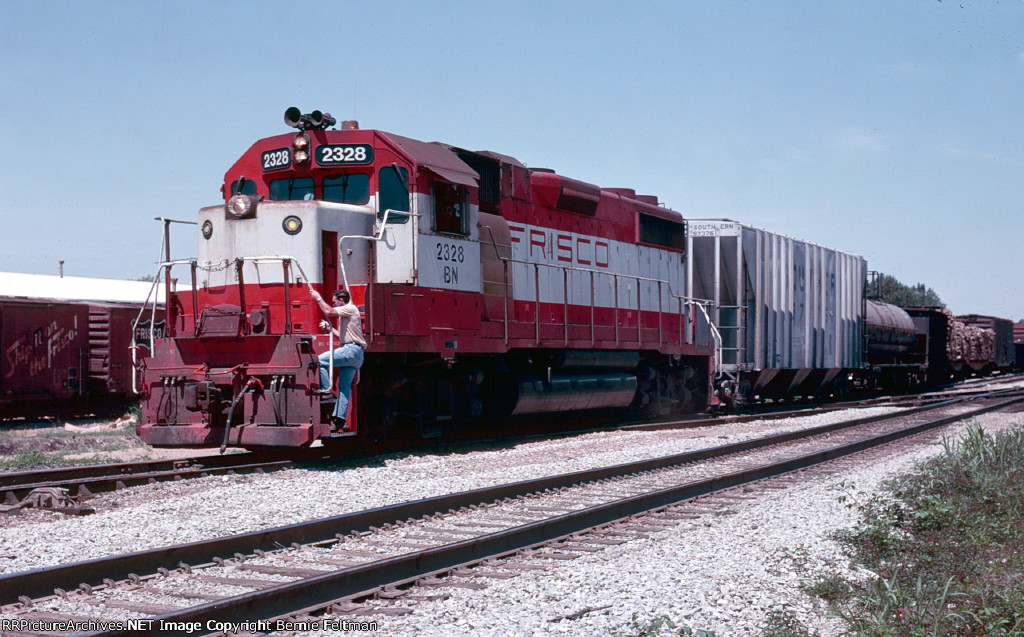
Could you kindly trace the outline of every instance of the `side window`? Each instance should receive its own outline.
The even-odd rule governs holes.
[[[369,175],[364,173],[354,173],[324,178],[322,183],[324,200],[338,203],[357,204],[366,204],[369,200]]]
[[[465,225],[466,200],[464,188],[445,182],[435,181],[432,185],[435,220],[435,231],[453,234],[466,234]]]
[[[290,178],[272,181],[269,185],[269,195],[270,200],[310,200],[314,198],[314,183],[312,178]]]
[[[383,219],[384,212],[388,210],[408,212],[410,208],[410,199],[407,187],[408,181],[408,172],[405,168],[393,166],[385,166],[378,172],[379,198],[378,218]],[[388,223],[404,223],[408,221],[408,216],[392,213],[388,218]]]

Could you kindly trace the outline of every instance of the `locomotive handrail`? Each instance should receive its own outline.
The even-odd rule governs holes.
[[[178,262],[161,262],[158,267],[151,286],[146,298],[141,307],[132,330],[132,337],[129,347],[132,359],[131,389],[133,394],[137,395],[141,393],[138,384],[138,370],[139,366],[137,336],[136,327],[140,324],[150,302],[152,300],[149,340],[150,356],[152,354],[155,338],[155,333],[157,297],[155,293],[161,280],[161,274],[165,266],[171,263],[185,263],[189,261],[180,261]],[[193,274],[193,293],[195,293],[195,283]],[[165,304],[170,299],[165,299]],[[163,245],[160,250],[163,252]]]
[[[693,306],[699,308],[708,324],[714,346],[714,373],[716,377],[722,374],[723,339],[720,332],[711,320],[706,306],[711,305],[714,301],[679,295],[674,292],[671,282],[667,280],[636,275],[606,272],[592,268],[540,263],[502,256],[498,250],[493,234],[489,227],[482,226],[490,231],[491,243],[499,260],[503,262],[506,293],[505,312],[505,344],[509,342],[508,326],[509,320],[508,314],[507,291],[509,287],[508,276],[508,263],[515,263],[534,267],[535,300],[539,308],[539,267],[557,268],[563,270],[563,299],[567,305],[568,290],[567,271],[589,273],[591,282],[591,336],[594,343],[594,312],[595,302],[594,275],[598,274],[612,277],[615,290],[615,310],[619,311],[618,300],[618,282],[620,276],[639,282],[648,282],[658,284],[659,316],[661,312],[662,285],[666,285],[668,294],[680,302],[680,319],[684,317],[683,306]],[[641,309],[639,284],[637,297],[638,325],[638,344],[641,339],[641,327],[639,316]],[[539,328],[539,311],[535,317],[535,339],[540,343]],[[663,344],[662,328],[659,320],[659,345]],[[615,324],[616,343],[619,343],[618,322]],[[566,324],[566,342],[568,339],[568,324]],[[684,338],[681,329],[680,340]]]
[[[705,305],[710,302],[700,302],[694,301],[692,304],[699,308],[704,315],[710,329],[714,343],[715,351],[715,355],[713,356],[714,374],[716,378],[721,376],[722,372],[723,340],[719,331],[712,321]]]
[[[170,272],[173,267],[179,265],[189,265],[191,271],[194,329],[198,331],[199,321],[196,270],[201,267],[207,268],[211,266],[199,266],[197,259],[178,259],[159,263],[153,283],[136,320],[138,326],[152,298],[152,302],[149,341],[152,356],[152,348],[155,341],[155,331],[156,323],[155,316],[157,301],[155,293],[161,281],[161,277],[165,275],[169,293],[171,280]],[[286,292],[290,284],[288,276],[290,265],[297,267],[309,290],[312,290],[312,284],[297,258],[286,255],[265,255],[252,257],[237,257],[231,261],[223,260],[224,268],[233,262],[240,273],[242,265],[246,262],[258,263],[263,262],[281,262],[284,267],[284,281]],[[138,383],[139,360],[136,333],[133,328],[130,350],[132,354],[132,376],[131,381],[133,393],[137,395],[141,393]],[[285,302],[285,323],[289,332],[291,327],[291,310],[290,303]],[[164,303],[170,304],[169,294]],[[238,283],[242,284],[241,275]]]
[[[387,231],[389,218],[393,212],[407,216],[420,216],[419,213],[407,212],[390,209],[385,209],[378,228],[375,235],[347,235],[343,236],[338,239],[338,261],[341,267],[342,280],[344,288],[348,291],[349,287],[344,261],[343,244],[346,239],[359,239],[369,241],[374,243],[382,241]],[[332,354],[329,369],[329,388],[334,388],[334,358]],[[332,321],[330,332],[330,351],[333,352],[333,323]],[[369,317],[372,321],[372,312]],[[372,340],[372,328],[370,331]],[[331,317],[327,317],[329,321]]]
[[[341,252],[342,245],[346,239],[360,239],[375,242],[379,242],[383,239],[388,227],[387,225],[389,216],[394,212],[409,216],[420,216],[416,213],[397,211],[388,208],[384,213],[380,226],[375,235],[347,235],[343,236],[338,239],[339,256],[339,262],[341,266],[342,278],[345,289],[349,289],[348,281],[343,258]]]

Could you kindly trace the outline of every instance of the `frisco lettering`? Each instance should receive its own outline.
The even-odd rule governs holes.
[[[528,260],[536,257],[579,265],[607,268],[610,262],[610,245],[605,240],[556,231],[531,228],[509,224],[512,244],[524,244]]]

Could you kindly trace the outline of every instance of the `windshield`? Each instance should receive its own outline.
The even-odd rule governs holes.
[[[326,201],[351,204],[366,204],[369,200],[369,175],[365,173],[347,173],[338,176],[324,177],[322,184],[323,194],[322,198]]]

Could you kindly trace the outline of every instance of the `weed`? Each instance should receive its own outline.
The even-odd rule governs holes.
[[[804,589],[831,602],[833,611],[847,622],[851,635],[894,637],[956,636],[963,637],[1000,636],[1024,637],[1024,518],[1020,495],[1024,490],[1024,431],[1013,431],[991,437],[975,422],[959,440],[943,439],[943,453],[919,467],[918,472],[887,484],[887,493],[864,499],[863,494],[841,500],[861,512],[861,523],[837,535],[858,563],[874,571],[878,577],[866,585],[850,584],[850,594],[843,594],[838,578],[824,577]],[[841,485],[846,492],[853,487]]]
[[[41,465],[45,463],[47,455],[37,450],[22,450],[12,457],[8,457],[0,458],[0,468],[7,469],[21,469]]]
[[[787,608],[780,610],[774,610],[769,612],[762,626],[761,633],[762,637],[814,637],[814,634],[810,632],[806,626],[798,619],[793,611]]]
[[[840,575],[836,574],[821,574],[811,581],[806,583],[802,586],[802,590],[809,595],[819,598],[830,603],[835,603],[848,598],[853,594],[853,586],[844,578]]]
[[[695,630],[685,625],[678,625],[668,616],[664,615],[651,619],[642,619],[634,613],[631,619],[620,627],[611,629],[611,635],[618,637],[658,637],[674,635],[684,637],[716,637],[713,631]]]

